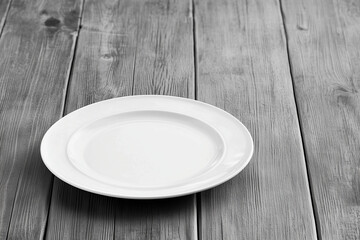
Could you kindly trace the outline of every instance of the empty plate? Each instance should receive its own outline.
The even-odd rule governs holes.
[[[41,153],[43,161],[50,171],[62,180],[78,188],[95,193],[114,197],[138,199],[149,199],[173,197],[189,194],[210,188],[227,181],[241,171],[248,164],[253,152],[253,142],[251,136],[245,126],[230,114],[214,106],[201,102],[184,98],[165,96],[146,95],[116,98],[92,104],[77,110],[67,115],[54,124],[46,133],[41,144]]]

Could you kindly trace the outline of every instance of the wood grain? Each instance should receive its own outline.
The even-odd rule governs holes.
[[[80,190],[69,185],[56,178],[55,177],[50,212],[46,236],[46,239],[113,239],[114,231],[114,217],[115,210],[114,199],[93,194]]]
[[[85,2],[82,24],[75,60],[73,72],[69,87],[66,108],[67,113],[85,105],[110,98],[136,94],[165,94],[186,97],[194,97],[194,78],[192,26],[192,21],[189,2],[181,1],[139,1],[112,1],[108,0],[104,1],[89,0]],[[139,201],[110,198],[88,193],[75,189],[56,179],[54,185],[47,235],[47,239],[117,239],[196,239],[196,209],[194,196],[164,200]]]
[[[254,138],[255,150],[252,160],[247,168],[232,180],[216,188],[201,194],[200,228],[202,239],[316,239],[316,232],[307,177],[306,168],[293,93],[281,16],[277,1],[236,1],[232,0],[222,1],[208,0],[206,1],[196,1],[195,8],[198,99],[220,107],[237,117],[249,128]]]
[[[44,235],[49,204],[52,176],[42,163],[39,151],[41,139],[44,133],[62,114],[65,90],[73,53],[79,13],[79,1],[32,1],[14,0],[9,11],[0,41],[0,50],[1,54],[0,63],[0,112],[0,193],[0,239],[41,239]]]
[[[359,92],[360,86],[360,50],[359,46],[360,38],[360,1],[343,1],[331,0],[327,1],[315,0],[298,1],[284,0],[282,3],[290,53],[290,59],[306,153],[318,220],[319,232],[322,239],[360,239],[360,134],[360,96]]]

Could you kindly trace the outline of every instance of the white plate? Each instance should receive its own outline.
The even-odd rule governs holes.
[[[253,151],[253,142],[251,136],[245,126],[230,114],[214,106],[201,102],[189,99],[176,97],[147,95],[116,98],[92,104],[77,110],[67,115],[54,124],[47,132],[43,138],[41,145],[41,153],[43,161],[49,170],[60,179],[80,189],[99,194],[116,197],[138,199],[150,199],[180,196],[211,188],[228,180],[240,172],[247,164],[251,158]]]

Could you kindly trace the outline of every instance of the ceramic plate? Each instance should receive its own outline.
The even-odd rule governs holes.
[[[92,104],[77,110],[67,115],[54,124],[44,136],[41,145],[41,153],[43,161],[49,170],[60,179],[78,188],[94,193],[121,198],[146,199],[164,198],[184,195],[211,188],[228,180],[240,172],[248,164],[253,152],[253,142],[251,136],[245,126],[238,120],[228,113],[214,106],[201,102],[184,98],[165,96],[155,96],[149,95],[116,98]]]

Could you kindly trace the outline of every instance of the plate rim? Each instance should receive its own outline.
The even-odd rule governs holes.
[[[192,194],[210,189],[220,185],[226,182],[234,177],[242,171],[248,164],[253,157],[254,149],[254,142],[251,134],[247,127],[237,118],[228,112],[218,107],[202,101],[189,98],[180,97],[176,96],[164,95],[131,95],[129,96],[117,97],[104,100],[100,101],[84,106],[73,111],[62,117],[55,122],[51,125],[43,136],[40,146],[40,153],[42,161],[44,164],[52,174],[64,182],[72,186],[85,191],[105,196],[127,199],[144,199],[142,200],[151,199],[162,199],[178,197]],[[102,104],[105,102],[109,102],[119,100],[124,100],[132,98],[159,98],[172,99],[199,104],[211,109],[215,109],[236,122],[241,125],[242,131],[243,129],[249,141],[249,146],[250,150],[247,158],[242,160],[243,164],[234,171],[230,172],[223,177],[219,180],[209,184],[204,184],[199,187],[193,190],[182,190],[177,193],[166,193],[167,187],[164,191],[165,193],[160,195],[153,195],[133,196],[130,194],[126,195],[126,194],[111,193],[104,191],[99,191],[90,187],[70,181],[55,169],[52,168],[45,159],[44,154],[44,143],[50,130],[56,125],[61,124],[63,119],[71,117],[71,114],[77,111],[87,107]]]

